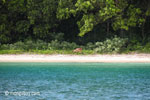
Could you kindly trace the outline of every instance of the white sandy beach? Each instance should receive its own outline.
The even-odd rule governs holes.
[[[124,55],[126,54],[120,55],[34,55],[26,54],[23,54],[19,55],[0,55],[0,62],[135,62],[150,63],[150,54],[140,54]]]

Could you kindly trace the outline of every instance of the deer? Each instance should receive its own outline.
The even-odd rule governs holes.
[[[77,48],[73,50],[73,52],[78,53],[78,52],[81,53],[82,52],[82,48]]]

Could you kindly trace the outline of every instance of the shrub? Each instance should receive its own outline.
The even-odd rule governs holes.
[[[37,40],[35,44],[35,49],[38,50],[44,50],[48,49],[48,44],[45,42],[41,40]]]
[[[73,42],[71,43],[65,41],[61,42],[58,41],[58,40],[54,40],[49,43],[48,44],[48,49],[51,50],[71,50],[76,48],[79,46],[77,44]]]
[[[64,41],[61,42],[57,40],[54,40],[49,43],[47,43],[41,40],[34,41],[30,40],[28,40],[24,42],[19,41],[13,44],[4,44],[0,46],[0,49],[3,50],[27,50],[25,51],[34,50],[71,50],[71,51],[76,48],[81,48],[87,50],[93,50],[97,52],[98,53],[116,53],[120,52],[121,48],[125,45],[127,39],[123,39],[118,37],[115,37],[111,39],[107,39],[103,42],[98,42],[94,43],[88,42],[86,46],[80,45],[80,46],[73,42],[72,43]],[[149,48],[149,46],[147,43],[147,48]]]
[[[86,47],[84,48],[88,50],[92,50],[97,47],[96,46],[94,43],[90,42],[88,43],[87,43]]]
[[[9,44],[5,44],[1,45],[1,50],[9,50],[10,48]]]
[[[32,50],[36,48],[35,43],[31,40],[29,40],[25,42],[25,50]]]
[[[25,50],[43,50],[47,49],[47,43],[41,40],[38,40],[34,42],[35,41],[29,40],[25,42]]]
[[[133,39],[129,41],[128,45],[126,50],[129,51],[138,51],[143,49],[142,43],[136,39]]]
[[[13,44],[4,44],[0,46],[0,49],[5,50],[27,50],[25,51],[34,50],[72,50],[78,47],[80,47],[75,43],[74,42],[70,43],[65,41],[61,42],[57,41],[59,40],[54,40],[49,43],[47,43],[41,40],[34,41],[30,40],[26,40],[28,41],[22,42],[20,41]]]
[[[24,50],[26,48],[24,43],[20,41],[17,42],[13,44],[5,44],[1,45],[1,50]]]
[[[10,49],[13,50],[24,50],[25,48],[25,44],[23,42],[19,41],[13,44],[10,44]]]
[[[65,41],[64,40],[61,44],[63,50],[72,50],[80,46],[77,45],[77,44],[73,42],[71,43]]]
[[[48,44],[48,49],[50,50],[54,50],[62,48],[61,47],[60,42],[57,40],[53,40],[49,43]]]
[[[35,42],[31,40],[30,40],[23,42],[19,41],[13,44],[3,44],[1,47],[2,50],[28,50],[26,51],[30,50],[33,50],[38,49],[39,50],[43,50],[47,49],[47,43],[41,40],[38,40]]]
[[[148,43],[143,47],[142,52],[149,53],[150,53],[150,43]]]
[[[115,37],[111,39],[107,39],[103,42],[96,42],[95,44],[96,48],[94,50],[98,53],[116,53],[120,52],[121,48],[124,46],[127,41],[127,39],[123,39],[115,36]]]
[[[51,36],[53,40],[63,41],[64,37],[63,39],[64,35],[64,33],[57,33],[53,32],[52,34],[51,32]]]

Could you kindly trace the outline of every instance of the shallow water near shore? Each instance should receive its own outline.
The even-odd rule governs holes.
[[[150,63],[0,63],[0,100],[150,100]]]

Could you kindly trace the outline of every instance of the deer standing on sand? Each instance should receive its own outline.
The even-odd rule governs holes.
[[[82,48],[77,48],[72,51],[75,52],[77,53],[77,52],[81,53],[82,52]]]

